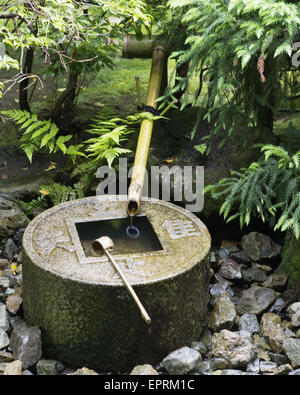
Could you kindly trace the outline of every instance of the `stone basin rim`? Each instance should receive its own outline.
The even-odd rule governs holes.
[[[97,286],[116,287],[125,287],[123,283],[108,283],[104,281],[95,281],[73,277],[69,277],[64,274],[51,269],[39,263],[42,259],[40,255],[35,250],[32,243],[32,237],[36,226],[53,212],[64,209],[64,207],[69,207],[73,205],[91,201],[106,202],[112,201],[127,202],[127,195],[104,195],[102,196],[92,196],[65,202],[46,210],[33,219],[27,227],[23,239],[23,252],[25,249],[25,253],[34,264],[43,270],[68,281],[73,281],[84,284]],[[193,256],[190,267],[164,277],[160,279],[154,279],[146,282],[142,281],[136,281],[132,282],[132,286],[142,286],[154,284],[166,280],[172,279],[182,274],[191,270],[206,257],[209,252],[211,244],[211,237],[207,228],[203,222],[198,217],[181,207],[169,202],[153,198],[143,197],[141,204],[141,211],[143,206],[143,202],[148,202],[152,204],[159,204],[175,210],[188,217],[199,226],[204,233],[207,239],[206,248],[199,249],[196,255]]]

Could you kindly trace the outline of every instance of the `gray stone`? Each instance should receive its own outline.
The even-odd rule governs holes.
[[[16,204],[0,196],[0,239],[5,238],[14,234],[19,228],[24,227],[28,224],[29,220]]]
[[[0,303],[0,329],[7,331],[9,328],[9,318],[8,313],[6,307],[3,303]]]
[[[260,371],[263,373],[273,373],[277,366],[277,364],[273,362],[267,361],[261,361],[259,365]]]
[[[291,365],[289,364],[285,364],[283,365],[282,365],[278,367],[274,370],[274,375],[288,375],[293,370]]]
[[[268,352],[268,354],[270,357],[271,361],[276,363],[278,365],[284,365],[289,363],[289,360],[286,355],[276,353]]]
[[[242,277],[242,273],[241,266],[233,260],[232,259],[228,259],[221,264],[221,267],[219,271],[219,275],[220,275],[224,278],[231,280],[241,279]]]
[[[257,358],[252,361],[250,361],[247,365],[247,372],[255,373],[259,373],[260,369],[260,362],[259,358]]]
[[[24,370],[22,373],[23,376],[31,376],[34,374],[29,370]]]
[[[231,258],[236,261],[236,262],[241,264],[248,265],[251,263],[251,258],[243,251],[238,251],[240,252],[235,252],[231,254],[230,253],[230,258]]]
[[[200,340],[208,349],[209,351],[211,348],[212,332],[207,328],[205,328],[200,338]]]
[[[13,356],[10,352],[0,351],[0,361],[3,362],[12,362],[14,360]]]
[[[258,320],[255,314],[246,314],[248,313],[241,315],[239,322],[239,330],[248,332],[251,334],[260,332],[260,328]]]
[[[262,316],[260,325],[261,327],[261,335],[268,338],[270,344],[274,352],[280,352],[282,349],[282,342],[288,338],[284,330],[281,326],[281,320],[279,316],[273,313],[266,313]]]
[[[232,283],[226,280],[217,274],[216,273],[215,277],[217,281],[218,282],[210,286],[210,291],[209,291],[211,296],[215,296],[220,295],[225,291],[229,292],[230,286]]]
[[[64,365],[60,362],[56,360],[50,360],[42,359],[40,360],[39,360],[36,366],[37,374],[40,375],[56,375],[64,370]]]
[[[162,366],[166,369],[169,374],[178,375],[183,375],[188,373],[192,371],[202,359],[201,354],[197,351],[188,347],[183,347],[168,355],[162,362]]]
[[[273,274],[269,276],[263,284],[264,287],[269,287],[281,292],[284,291],[285,288],[288,280],[288,276],[284,274]]]
[[[250,336],[245,336],[245,331],[242,335],[238,332],[231,332],[227,330],[223,330],[218,333],[214,333],[212,339],[212,354],[216,368],[222,369],[243,367],[247,365],[256,355],[256,351],[254,346],[251,340]]]
[[[199,362],[195,368],[195,370],[198,374],[203,375],[210,375],[212,372],[214,368],[213,362],[209,360],[207,360]]]
[[[13,314],[17,314],[23,301],[22,297],[17,293],[14,293],[8,297],[6,301],[6,306],[8,311]]]
[[[245,375],[245,372],[241,371],[242,370],[232,369],[223,369],[221,370],[217,370],[212,373],[212,375],[232,376],[233,375]]]
[[[9,259],[7,260],[12,261],[14,257],[17,252],[17,247],[13,240],[10,237],[6,242],[4,248],[4,253],[3,251],[4,258]]]
[[[96,371],[89,369],[85,367],[82,368],[77,370],[73,373],[71,374],[74,375],[99,375]]]
[[[5,292],[8,287],[9,289],[9,279],[5,277],[0,277],[0,294]]]
[[[11,375],[15,376],[18,375],[22,375],[22,362],[19,360],[17,360],[13,362],[7,364],[4,371],[4,375]]]
[[[25,323],[24,323],[15,327],[12,333],[10,342],[10,346],[12,350],[15,359],[21,360],[23,364],[23,368],[26,369],[31,366],[35,365],[41,357],[42,353],[42,348],[41,333],[40,329],[36,326],[32,327]]]
[[[247,313],[252,314],[260,314],[266,310],[276,299],[276,294],[274,290],[270,288],[266,288],[254,285],[249,289],[243,292],[239,301],[237,305],[237,311],[239,315]]]
[[[139,365],[134,368],[130,374],[131,375],[158,375],[158,372],[151,366],[153,365],[146,364],[144,365]]]
[[[293,368],[299,368],[300,366],[300,339],[291,339],[291,338],[284,341],[283,342],[283,349],[285,353],[288,357],[290,361]]]
[[[257,232],[253,232],[247,235],[242,238],[241,243],[242,247],[250,258],[255,261],[260,261],[266,259],[270,259],[275,257],[281,252],[281,247],[268,237],[264,235]]]
[[[0,350],[1,350],[8,346],[9,344],[9,338],[7,334],[4,330],[0,329]]]
[[[9,260],[5,259],[0,259],[0,269],[6,268],[9,264]]]
[[[252,267],[244,271],[243,272],[243,279],[248,282],[264,282],[267,278],[266,273],[263,271],[254,267]]]
[[[232,329],[236,316],[236,310],[234,304],[231,302],[229,294],[225,292],[216,298],[216,301],[214,309],[210,315],[208,322],[208,327],[213,330],[218,331],[222,329]]]
[[[300,325],[300,302],[295,302],[297,303],[294,303],[287,308],[286,312],[288,316],[291,320],[293,326],[295,327],[299,327]]]
[[[285,305],[285,303],[283,299],[282,298],[278,298],[272,305],[269,309],[268,311],[271,312],[275,313],[279,313],[284,309]]]
[[[206,354],[208,348],[207,347],[203,342],[194,342],[191,344],[191,348],[197,351],[202,355]]]
[[[300,377],[300,369],[297,369],[293,371],[288,374],[289,375],[299,375]]]

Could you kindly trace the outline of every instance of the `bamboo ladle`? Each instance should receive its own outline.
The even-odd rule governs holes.
[[[104,236],[97,239],[93,242],[92,246],[95,252],[100,253],[104,251],[107,256],[115,269],[121,278],[132,297],[135,302],[139,308],[142,316],[146,323],[149,324],[151,323],[151,319],[148,314],[146,310],[142,304],[134,290],[124,275],[124,274],[112,256],[109,251],[114,248],[114,244],[111,238]]]

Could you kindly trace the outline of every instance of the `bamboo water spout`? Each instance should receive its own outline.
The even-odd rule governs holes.
[[[153,127],[153,120],[144,119],[141,124],[136,152],[132,177],[128,192],[128,199],[127,208],[128,214],[132,216],[136,215],[139,209],[143,187],[149,150]],[[158,45],[154,47],[152,54],[152,64],[149,81],[147,95],[145,104],[156,109],[157,105],[156,101],[159,96],[164,67],[165,62],[167,58],[166,51],[166,47],[162,45]],[[153,46],[149,44],[149,40],[147,40],[145,44],[146,52],[143,52],[144,57],[152,50]],[[130,54],[128,54],[128,48],[126,53],[127,57],[131,57],[135,56],[132,49]],[[139,42],[138,47],[138,54],[140,54],[142,45]],[[128,45],[128,35],[124,44]]]

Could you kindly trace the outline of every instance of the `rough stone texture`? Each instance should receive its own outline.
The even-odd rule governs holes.
[[[230,253],[230,258],[231,258],[237,262],[238,263],[248,265],[251,263],[251,258],[243,251],[238,251],[240,252],[235,252],[231,254]]]
[[[259,365],[260,371],[263,373],[273,373],[277,366],[277,364],[273,362],[267,361],[261,361]]]
[[[217,370],[212,373],[212,375],[217,375],[227,376],[238,375],[238,376],[242,375],[242,376],[246,374],[246,373],[240,370],[234,369],[224,369],[220,370]]]
[[[261,287],[254,285],[249,289],[243,292],[241,297],[237,305],[237,311],[239,315],[247,313],[252,314],[259,314],[263,312],[274,302],[276,298],[276,294],[274,290],[270,288]]]
[[[23,301],[22,297],[17,293],[15,293],[9,296],[8,297],[6,301],[6,306],[8,311],[13,314],[17,314]]]
[[[9,338],[6,332],[1,329],[0,330],[0,350],[3,349],[9,345]]]
[[[130,375],[158,375],[158,372],[151,366],[153,365],[146,364],[144,365],[139,365],[134,368],[131,372]]]
[[[71,375],[99,375],[98,373],[93,370],[89,369],[85,367],[82,368],[77,370]]]
[[[19,325],[13,330],[10,341],[10,345],[15,359],[21,360],[23,364],[23,368],[26,369],[31,366],[37,363],[41,357],[42,353],[41,331],[37,326],[33,327],[30,326],[26,323],[24,323]]]
[[[19,228],[24,227],[28,224],[29,220],[25,215],[18,207],[15,203],[4,198],[0,196],[0,239],[14,234]]]
[[[8,314],[6,308],[6,306],[2,303],[0,303],[0,330],[3,329],[1,330],[7,331],[9,329],[9,325]]]
[[[242,278],[242,274],[241,267],[238,263],[231,259],[228,259],[221,264],[221,267],[218,274],[227,279],[232,280],[236,279],[240,279]]]
[[[231,332],[227,330],[223,330],[218,333],[214,333],[212,339],[212,355],[214,359],[215,366],[220,369],[232,368],[236,368],[246,366],[255,356],[255,348],[251,341],[250,337],[246,336],[242,333],[236,332]]]
[[[205,360],[198,363],[194,370],[200,375],[210,375],[214,369],[213,362],[209,360]]]
[[[236,310],[234,304],[231,302],[229,294],[225,292],[217,297],[214,309],[211,313],[208,322],[208,327],[213,330],[218,331],[222,329],[228,329],[228,330],[232,329],[236,316]]]
[[[246,253],[250,256],[252,260],[257,261],[261,261],[259,260],[274,258],[280,253],[281,247],[271,240],[268,236],[261,234],[257,232],[252,232],[249,234],[244,236],[241,241],[241,244]]]
[[[300,339],[288,339],[283,342],[283,349],[290,361],[293,368],[299,368],[300,366]]]
[[[163,359],[162,364],[169,374],[174,375],[183,375],[188,373],[192,371],[202,359],[201,354],[197,351],[188,347],[183,347],[168,355],[167,357]]]
[[[13,260],[14,256],[15,255],[17,251],[17,247],[13,240],[10,237],[5,244],[3,254],[4,258],[8,259],[9,261]]]
[[[274,375],[288,375],[293,370],[291,365],[289,364],[285,364],[280,366],[279,366],[275,369],[274,370]]]
[[[138,259],[144,262],[142,269],[136,268],[150,276],[140,275],[130,270],[126,271],[126,275],[152,319],[151,325],[147,325],[140,316],[140,312],[122,282],[115,273],[110,262],[102,258],[92,262],[80,263],[73,249],[80,247],[80,241],[71,243],[66,221],[78,218],[96,220],[126,216],[126,197],[118,196],[116,201],[111,196],[82,199],[60,205],[44,212],[34,219],[26,229],[23,239],[23,305],[25,320],[31,325],[37,325],[42,329],[43,351],[46,358],[59,360],[68,365],[85,366],[97,370],[121,371],[145,362],[154,364],[173,351],[199,338],[207,317],[207,311],[209,276],[210,237],[206,227],[198,218],[177,206],[156,200],[143,200],[140,211],[141,215],[146,214],[159,238],[166,240],[166,250],[150,254],[141,254]],[[168,233],[161,225],[175,218],[182,221],[190,220],[199,235],[168,240]],[[57,246],[57,235],[63,233],[66,241]],[[126,259],[125,255],[119,259]]]
[[[252,267],[244,271],[243,272],[243,279],[248,282],[255,282],[253,281],[260,282],[264,282],[267,278],[266,273],[263,271],[254,267]]]
[[[281,326],[281,320],[279,316],[273,313],[266,313],[262,315],[261,324],[261,335],[267,337],[272,348],[273,352],[280,352],[282,349],[282,342],[288,338],[284,330]]]
[[[289,306],[286,312],[287,312],[287,314],[291,320],[294,327],[299,327],[300,325],[300,302],[296,302]]]
[[[22,375],[22,362],[19,360],[17,360],[13,362],[7,364],[4,370],[4,375]]]
[[[239,324],[239,330],[248,332],[251,334],[260,332],[260,328],[258,320],[255,314],[244,314],[240,317]]]
[[[40,375],[56,375],[62,371],[64,370],[64,366],[61,362],[54,360],[48,360],[43,359],[39,360],[36,366],[37,374]]]
[[[269,287],[274,289],[277,291],[283,291],[285,288],[287,284],[288,276],[284,274],[271,274],[263,284],[264,287]]]

